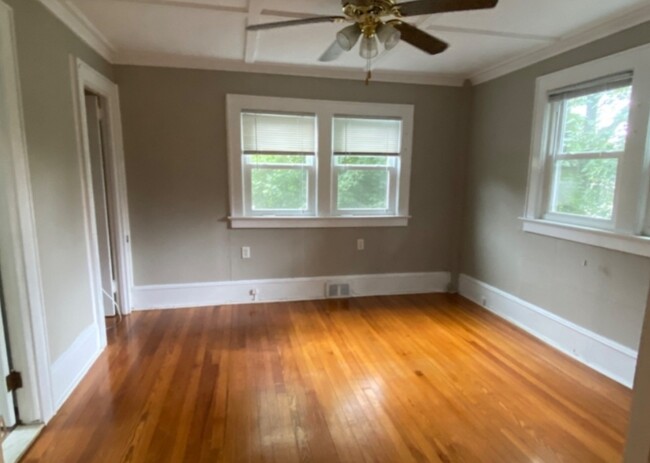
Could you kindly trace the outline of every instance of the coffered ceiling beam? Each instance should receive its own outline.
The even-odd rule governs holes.
[[[238,7],[226,5],[221,5],[196,1],[161,0],[112,0],[113,2],[132,3],[160,6],[164,6],[205,10],[234,13],[247,14],[248,9],[243,7]]]

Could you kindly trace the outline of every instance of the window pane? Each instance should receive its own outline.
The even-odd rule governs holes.
[[[337,165],[355,165],[378,166],[392,166],[394,163],[394,158],[387,156],[335,156],[335,160]]]
[[[624,151],[627,134],[631,94],[632,86],[626,86],[568,99],[564,103],[565,116],[562,137],[561,154],[619,152]]]
[[[313,156],[293,155],[249,155],[245,157],[248,164],[261,164],[284,165],[312,165]]]
[[[389,172],[385,170],[377,170],[351,169],[340,172],[337,180],[338,196],[337,207],[339,210],[344,209],[349,209],[384,210],[388,209]]]
[[[608,219],[612,218],[618,161],[617,159],[589,159],[587,160],[563,160],[556,163],[554,195],[554,200],[551,208],[553,212],[572,214],[593,218]]]
[[[253,211],[276,210],[299,211],[308,209],[308,174],[307,169],[291,169],[253,168],[251,173],[252,191],[251,203]]]

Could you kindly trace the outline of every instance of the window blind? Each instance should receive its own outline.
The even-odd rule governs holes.
[[[316,142],[315,123],[316,119],[314,115],[302,115],[243,112],[241,116],[242,122],[242,150],[244,155],[267,154],[265,155],[286,154],[314,155]]]
[[[395,119],[361,118],[345,117],[335,117],[333,121],[333,150],[335,155],[366,155],[399,156],[401,149],[401,120]]]
[[[566,100],[619,88],[627,87],[633,84],[633,72],[626,72],[619,74],[605,77],[552,91],[549,95],[550,102]]]

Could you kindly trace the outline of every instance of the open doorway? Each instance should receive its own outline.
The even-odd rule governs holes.
[[[114,221],[111,220],[110,213],[109,195],[107,190],[108,180],[106,176],[107,166],[106,162],[107,152],[105,121],[105,110],[107,103],[103,97],[85,89],[84,102],[86,110],[86,124],[88,136],[88,150],[92,179],[94,205],[101,283],[102,306],[105,317],[121,317],[123,312],[118,301],[120,290],[116,272],[115,236]]]
[[[117,86],[107,78],[77,58],[71,56],[79,144],[82,167],[87,234],[89,241],[89,269],[93,283],[95,307],[95,318],[102,349],[107,343],[106,327],[114,325],[113,320],[131,312],[132,269],[125,171],[123,153],[119,97]]]

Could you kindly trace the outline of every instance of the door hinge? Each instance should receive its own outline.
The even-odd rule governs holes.
[[[23,383],[22,374],[17,371],[11,371],[6,378],[6,383],[8,392],[12,392],[23,387]]]

